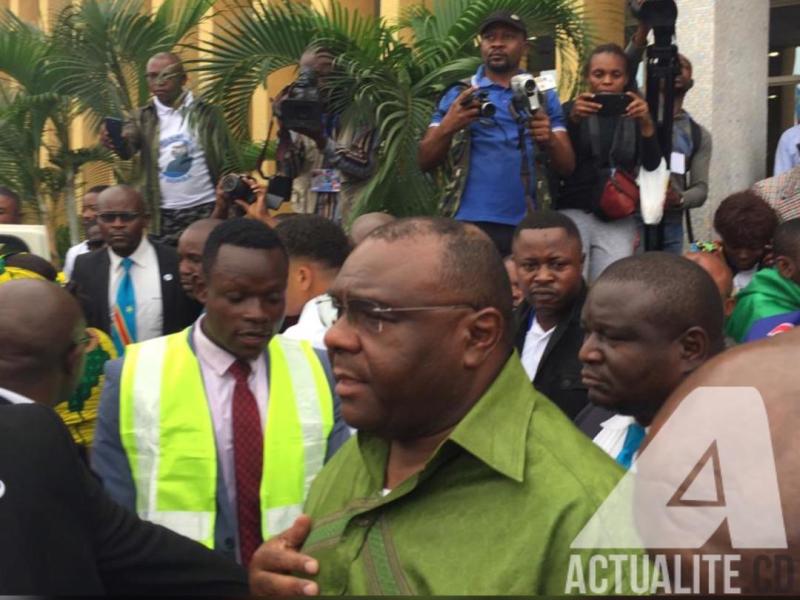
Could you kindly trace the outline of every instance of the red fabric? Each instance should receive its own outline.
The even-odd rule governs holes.
[[[248,377],[251,370],[248,363],[238,360],[228,369],[235,379],[233,399],[233,437],[238,524],[238,528],[242,565],[248,566],[253,554],[262,542],[261,527],[261,511],[259,495],[263,460],[263,437],[260,416],[256,400],[248,384]]]

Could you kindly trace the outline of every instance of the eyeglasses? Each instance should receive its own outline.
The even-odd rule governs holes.
[[[138,218],[142,214],[139,212],[131,212],[119,211],[117,212],[109,212],[97,213],[97,219],[104,224],[113,224],[118,219],[124,223],[129,223]]]
[[[342,316],[346,317],[348,324],[359,330],[378,334],[382,332],[385,323],[394,321],[397,314],[442,310],[465,309],[478,310],[473,305],[465,303],[406,307],[389,307],[381,305],[373,301],[361,299],[346,299],[340,300],[334,297],[331,302],[333,312],[334,322],[338,321]]]

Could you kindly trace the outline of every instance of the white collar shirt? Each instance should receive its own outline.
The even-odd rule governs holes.
[[[555,330],[555,326],[546,331],[538,323],[537,319],[533,318],[532,323],[526,335],[521,356],[521,361],[526,372],[530,380],[534,380],[540,364],[544,352]]]
[[[161,284],[161,275],[157,256],[154,248],[144,235],[138,247],[130,256],[133,263],[130,271],[134,292],[136,308],[136,341],[142,341],[163,336],[163,308]],[[109,285],[109,313],[113,315],[113,308],[116,303],[117,292],[124,273],[122,262],[123,258],[107,248],[110,260]],[[163,274],[164,279],[171,278],[172,274]]]
[[[35,402],[29,398],[25,396],[12,391],[6,388],[0,387],[0,397],[6,400],[12,404],[31,404]]]
[[[199,361],[207,400],[213,424],[218,458],[230,506],[235,510],[236,504],[236,485],[233,440],[232,404],[236,378],[227,371],[237,358],[213,342],[201,328],[205,316],[201,315],[192,328],[194,349]],[[266,425],[269,392],[268,381],[267,353],[266,349],[257,359],[249,361],[251,372],[248,378],[248,384],[256,399],[263,432]]]
[[[606,420],[600,424],[602,429],[592,441],[612,458],[616,460],[623,448],[628,431],[629,426],[636,422],[635,418],[631,416],[617,414]],[[635,471],[635,464],[633,464],[630,469]],[[638,450],[634,455],[634,461],[638,454]],[[649,429],[645,427],[645,432]]]
[[[297,323],[286,330],[282,336],[291,339],[309,341],[315,349],[326,350],[324,339],[326,333],[336,319],[331,297],[327,294],[323,294],[308,301],[304,306]]]

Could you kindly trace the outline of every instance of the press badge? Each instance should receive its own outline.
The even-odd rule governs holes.
[[[337,169],[312,169],[311,191],[323,193],[332,193],[341,191],[341,172]]]
[[[670,169],[671,173],[676,174],[682,175],[686,174],[686,157],[683,153],[677,152],[672,152],[671,157],[670,165]]]

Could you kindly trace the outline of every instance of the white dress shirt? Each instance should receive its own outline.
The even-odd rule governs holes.
[[[526,335],[522,352],[521,361],[526,372],[532,382],[537,372],[543,354],[555,329],[555,326],[545,332],[534,317],[533,322]]]
[[[601,430],[594,438],[594,443],[607,453],[611,458],[616,459],[622,450],[627,434],[629,426],[635,422],[635,418],[631,416],[621,415],[615,415],[600,424]]]
[[[161,287],[161,276],[156,251],[144,235],[139,245],[130,257],[133,262],[130,272],[134,290],[136,306],[136,324],[137,330],[136,341],[142,341],[163,336],[163,307]],[[109,310],[111,314],[116,303],[117,292],[124,273],[121,257],[108,248],[110,260],[109,287]],[[171,278],[172,274],[164,274],[165,278]]]
[[[65,275],[68,279],[71,278],[77,256],[90,252],[87,241],[85,240],[69,248],[65,256],[63,271]]]
[[[34,401],[22,395],[12,391],[6,388],[0,387],[0,396],[4,399],[13,404],[30,404]]]
[[[218,457],[228,498],[234,511],[236,507],[236,486],[233,444],[232,404],[236,378],[227,371],[237,358],[213,342],[202,330],[203,315],[196,321],[193,331],[193,341],[195,352],[199,360],[206,394],[214,429]],[[256,398],[263,432],[266,424],[268,401],[268,392],[267,355],[265,350],[257,359],[250,361],[251,372],[247,383]]]
[[[286,338],[310,342],[314,348],[325,351],[324,336],[335,320],[335,312],[333,308],[332,299],[328,294],[323,294],[308,301],[304,306],[297,323],[286,330],[282,335]]]

